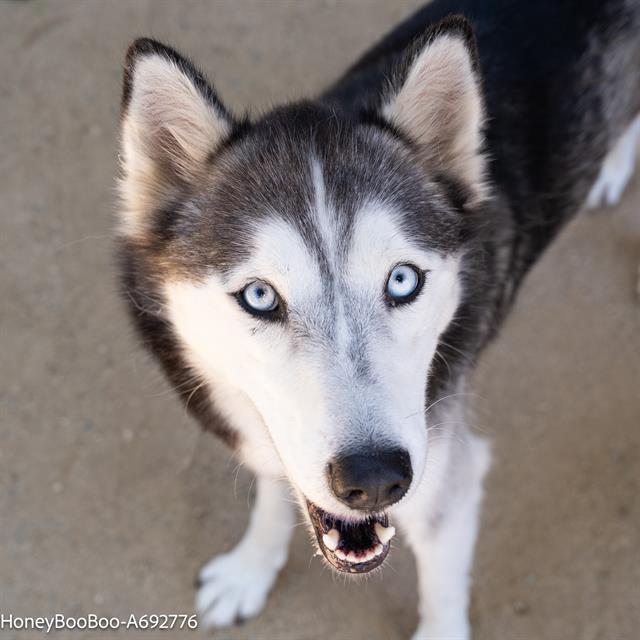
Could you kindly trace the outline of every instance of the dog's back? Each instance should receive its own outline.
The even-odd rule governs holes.
[[[452,0],[435,0],[402,23],[360,59],[325,95],[326,99],[348,109],[372,108],[380,100],[386,81],[408,45],[423,33],[427,26],[450,14],[461,13],[470,20],[475,33],[487,112],[486,139],[492,183],[508,201],[518,233],[519,249],[510,274],[519,280],[568,217],[584,204],[604,157],[640,109],[640,3],[635,0],[557,0],[553,2]]]

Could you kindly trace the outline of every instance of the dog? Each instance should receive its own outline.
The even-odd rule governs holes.
[[[307,518],[318,551],[335,571],[359,576],[384,564],[397,528],[405,535],[417,562],[420,622],[414,638],[470,638],[468,607],[472,559],[485,475],[490,463],[489,444],[470,430],[465,398],[474,364],[501,324],[527,272],[565,223],[585,206],[617,203],[632,172],[640,125],[640,4],[632,0],[576,0],[508,1],[436,0],[399,25],[316,98],[283,105],[253,119],[234,117],[199,68],[170,47],[142,37],[126,52],[121,122],[120,212],[117,236],[122,287],[135,326],[192,415],[205,428],[221,438],[258,477],[255,503],[248,529],[235,549],[211,560],[200,572],[197,606],[203,625],[216,628],[258,614],[285,560],[294,522],[291,492]]]

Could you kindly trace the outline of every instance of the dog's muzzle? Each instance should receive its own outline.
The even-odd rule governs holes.
[[[353,511],[353,517],[341,518],[327,512],[307,500],[307,506],[320,550],[331,565],[340,571],[354,574],[367,572],[380,566],[389,552],[391,539],[395,533],[394,527],[390,526],[384,510],[402,499],[410,487],[413,475],[410,457],[406,450],[398,448],[374,449],[363,452],[351,452],[338,456],[327,465],[327,481],[335,497]]]

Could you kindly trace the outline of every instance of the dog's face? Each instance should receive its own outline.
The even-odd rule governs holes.
[[[425,400],[429,370],[441,335],[452,319],[460,298],[460,263],[467,205],[481,196],[480,103],[467,32],[434,33],[406,62],[404,72],[374,116],[348,116],[321,104],[299,104],[274,111],[254,123],[234,123],[202,76],[186,61],[155,42],[137,41],[127,59],[123,120],[122,238],[141,256],[162,306],[162,320],[169,324],[193,373],[210,388],[213,402],[238,435],[238,448],[256,470],[287,477],[308,506],[319,544],[327,559],[340,570],[361,573],[381,564],[388,550],[388,511],[417,487],[425,469],[428,445]]]

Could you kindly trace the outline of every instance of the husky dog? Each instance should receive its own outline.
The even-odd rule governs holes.
[[[501,323],[525,274],[563,225],[585,204],[616,203],[632,171],[640,123],[640,6],[635,0],[435,1],[396,28],[318,98],[282,106],[252,120],[233,117],[203,74],[175,50],[147,38],[134,41],[126,56],[122,110],[122,165],[119,246],[123,287],[137,328],[194,417],[228,444],[257,476],[257,495],[248,530],[236,548],[204,565],[196,603],[204,626],[222,626],[259,613],[286,558],[294,520],[291,490],[305,513],[320,553],[336,571],[362,575],[384,564],[397,526],[414,552],[418,570],[420,623],[415,638],[468,638],[469,577],[484,476],[489,464],[489,447],[466,427],[465,392],[474,363]]]

